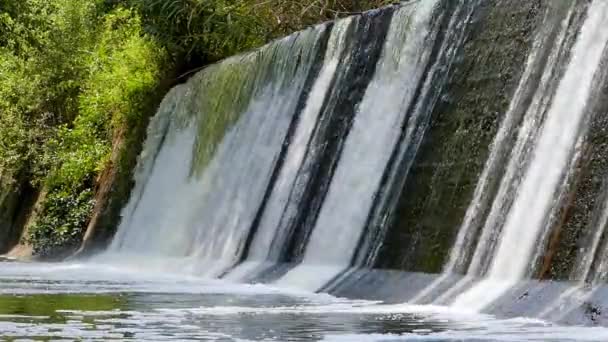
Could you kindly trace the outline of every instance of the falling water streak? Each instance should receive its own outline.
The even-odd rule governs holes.
[[[333,79],[345,47],[346,34],[353,21],[352,17],[336,22],[332,30],[322,68],[308,96],[307,104],[301,115],[301,120],[291,142],[279,177],[276,182],[267,207],[261,219],[260,227],[257,231],[252,244],[249,260],[261,261],[266,260],[278,261],[279,255],[272,253],[278,249],[272,248],[273,243],[285,244],[286,237],[280,229],[280,222],[282,215],[288,215],[296,209],[289,199],[291,189],[295,186],[296,177],[305,156],[306,150],[320,113],[329,88]]]
[[[553,96],[552,86],[555,82],[554,78],[558,65],[557,61],[562,52],[562,48],[567,35],[569,21],[574,12],[573,4],[568,14],[561,22],[561,30],[554,44],[555,48],[552,51],[544,67],[540,82],[535,92],[531,103],[524,113],[523,121],[517,133],[517,139],[510,153],[510,157],[498,190],[494,198],[471,260],[467,273],[471,275],[483,275],[489,265],[508,212],[513,202],[521,180],[531,157],[531,153]],[[511,122],[505,121],[504,130],[513,129]],[[493,149],[505,147],[496,145]],[[503,144],[508,142],[503,140]]]
[[[579,133],[579,137],[574,146],[573,155],[565,168],[565,172],[561,182],[557,189],[553,202],[554,203],[548,214],[548,217],[545,224],[545,231],[538,236],[532,256],[529,261],[530,266],[526,272],[525,277],[533,277],[538,268],[542,270],[547,253],[551,253],[550,246],[551,230],[558,229],[561,224],[562,217],[561,204],[568,202],[568,197],[573,189],[573,185],[576,180],[575,178],[579,175],[577,168],[583,157],[583,147],[587,137],[589,120],[590,115],[585,115]]]
[[[134,188],[131,193],[130,199],[121,214],[122,218],[121,225],[127,226],[132,224],[133,215],[142,197],[158,156],[166,139],[172,120],[172,115],[188,95],[188,89],[183,85],[179,85],[170,90],[161,103],[157,112],[151,119],[147,129],[146,139],[143,145],[143,149],[138,158],[137,165],[134,171]],[[125,240],[125,236],[129,230],[125,229],[119,229],[108,250],[117,250],[121,247],[121,243]]]
[[[607,179],[605,179],[603,187],[604,189],[602,196],[600,215],[598,220],[593,220],[589,229],[592,229],[593,233],[590,243],[585,244],[585,246],[579,250],[579,254],[575,265],[580,265],[574,269],[570,279],[586,281],[589,277],[591,272],[591,269],[599,248],[602,236],[606,230],[606,226],[608,223],[608,188]]]
[[[284,140],[316,58],[326,26],[320,25],[270,44],[252,53],[235,57],[206,69],[169,94],[157,116],[153,120],[150,134],[137,170],[135,194],[139,188],[142,196],[132,196],[114,244],[113,253],[136,253],[167,258],[178,257],[192,261],[185,267],[181,261],[178,266],[186,271],[214,276],[237,261],[272,173]],[[165,116],[170,116],[171,120],[164,136],[154,131],[163,126]],[[211,99],[204,97],[210,91],[221,92],[220,97]],[[235,117],[236,123],[225,119],[226,115]],[[244,167],[248,172],[229,172]],[[198,139],[202,139],[204,146],[199,146]],[[214,134],[219,141],[213,141]],[[185,94],[175,95],[178,91]]]
[[[602,261],[608,258],[606,239],[606,227],[608,224],[608,177],[604,175],[596,202],[590,214],[591,216],[585,230],[587,233],[581,248],[577,252],[577,257],[570,275],[570,279],[578,282],[595,284],[601,282],[601,265]],[[605,93],[605,89],[608,89],[608,53],[608,43],[604,53],[604,59],[597,76],[597,85],[593,96],[600,104]],[[599,119],[602,132],[604,129],[602,122],[604,117],[597,115],[591,120],[589,129],[593,130]],[[586,146],[591,150],[593,143],[593,136],[591,133]],[[591,104],[589,110],[594,112],[598,109]]]
[[[191,123],[185,128],[179,128],[174,116],[160,149],[152,161],[153,167],[145,179],[146,186],[142,188],[141,199],[137,201],[134,209],[128,218],[119,228],[119,233],[115,239],[110,252],[119,252],[173,256],[184,256],[184,250],[183,243],[185,243],[183,231],[189,229],[188,223],[183,220],[189,213],[185,199],[194,195],[192,185],[189,179],[190,167],[192,160],[192,147],[194,143],[196,134],[195,124]],[[145,228],[150,228],[151,232],[145,235]],[[164,207],[163,211],[157,210]]]
[[[398,204],[400,192],[394,190],[403,189],[419,148],[430,125],[432,112],[442,92],[443,86],[451,75],[451,70],[459,50],[467,36],[467,28],[472,19],[480,1],[459,1],[455,7],[450,10],[452,14],[446,28],[439,54],[427,74],[425,82],[417,98],[413,112],[406,122],[404,136],[393,151],[394,160],[390,164],[384,185],[385,189],[381,189],[376,196],[374,207],[369,218],[367,233],[359,247],[355,262],[356,267],[373,267],[382,247],[389,225],[389,219]]]
[[[527,171],[507,219],[496,254],[493,259],[488,278],[458,298],[453,305],[457,307],[473,308],[480,310],[500,296],[526,275],[529,267],[528,262],[535,250],[534,245],[544,230],[548,212],[555,204],[553,199],[565,171],[564,168],[573,156],[574,150],[586,112],[586,108],[596,70],[600,63],[605,46],[608,40],[608,2],[601,0],[595,0],[591,5],[586,19],[574,48],[570,63],[561,81],[545,122],[535,150],[533,159]]]
[[[464,272],[468,253],[472,250],[478,230],[482,204],[489,200],[489,189],[491,181],[499,171],[503,161],[504,156],[507,152],[509,138],[521,119],[521,115],[517,115],[521,110],[522,103],[529,90],[530,84],[542,58],[541,53],[546,47],[548,38],[553,30],[552,25],[543,25],[542,30],[535,39],[523,73],[508,110],[496,136],[490,147],[490,153],[480,177],[471,202],[466,212],[454,244],[450,252],[448,260],[444,267],[444,273],[459,272]],[[553,12],[547,11],[546,18],[550,17]]]
[[[413,99],[417,87],[423,75],[430,58],[431,51],[423,47],[434,41],[437,31],[431,32],[432,17],[439,0],[419,2],[400,9],[394,14],[381,58],[373,78],[358,109],[353,125],[346,139],[345,146],[318,219],[305,251],[303,263],[291,271],[278,282],[282,285],[304,286],[311,290],[317,290],[349,265],[358,243],[377,189],[390,156],[385,147],[395,145],[400,134],[399,127],[405,113],[405,109]],[[323,276],[307,266],[321,264],[330,265]],[[328,236],[339,236],[337,240]],[[376,113],[384,113],[380,118]]]
[[[525,276],[530,255],[534,249],[535,237],[542,233],[543,224],[547,214],[553,205],[553,198],[564,172],[564,165],[566,166],[576,150],[576,144],[585,119],[586,107],[596,70],[601,59],[608,37],[608,1],[596,0],[589,9],[589,17],[583,27],[569,66],[548,113],[538,145],[535,150],[534,157],[507,220],[498,251],[489,274],[519,279]],[[511,255],[513,250],[524,250],[515,258]],[[531,226],[535,229],[525,229]]]

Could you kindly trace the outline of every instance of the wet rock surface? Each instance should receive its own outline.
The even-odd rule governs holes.
[[[488,155],[490,146],[524,69],[526,59],[537,26],[542,19],[543,1],[494,0],[481,2],[474,17],[468,37],[463,47],[452,77],[433,114],[431,126],[424,139],[402,192],[397,210],[391,219],[388,233],[376,265],[380,267],[425,272],[440,272],[471,199],[477,181]]]

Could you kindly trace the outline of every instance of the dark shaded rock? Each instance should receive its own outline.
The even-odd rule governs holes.
[[[389,222],[389,230],[376,263],[376,267],[425,272],[440,272],[446,259],[470,201],[489,152],[489,148],[520,79],[536,28],[541,19],[543,1],[492,0],[482,1],[475,14],[475,19],[470,25],[470,32],[455,66],[454,74],[432,115],[432,123],[423,141],[404,186],[397,208]]]

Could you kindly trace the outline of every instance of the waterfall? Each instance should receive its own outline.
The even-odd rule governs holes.
[[[500,221],[504,216],[504,208],[508,206],[514,181],[528,153],[529,145],[541,122],[546,106],[552,95],[551,88],[555,82],[554,76],[564,44],[567,39],[568,24],[574,12],[574,2],[569,6],[555,5],[547,11],[543,25],[535,40],[517,89],[514,94],[505,117],[493,141],[491,150],[460,228],[459,232],[444,269],[445,273],[464,272],[469,266],[469,273],[476,274],[481,273],[482,262],[487,259],[491,242],[501,226]],[[492,200],[492,184],[503,171],[504,176],[482,229],[482,222],[486,210],[488,210],[488,201]],[[515,145],[511,146],[510,142],[514,139],[523,116],[525,117]],[[504,170],[505,160],[510,153],[511,157],[505,172]],[[476,241],[476,236],[481,228],[482,236]],[[475,251],[475,256],[470,255],[470,251]],[[523,108],[529,103],[529,108]],[[561,12],[567,11],[566,16]],[[474,243],[478,244],[476,249]],[[537,72],[542,69],[542,73]]]
[[[289,243],[291,232],[287,229],[280,229],[285,224],[281,221],[289,220],[297,215],[297,201],[294,194],[303,192],[301,178],[306,176],[305,170],[311,166],[305,164],[306,153],[325,101],[326,96],[334,80],[346,47],[349,30],[353,24],[353,20],[349,18],[340,21],[335,24],[328,42],[325,56],[318,76],[310,91],[305,107],[300,115],[300,119],[290,143],[279,175],[274,183],[272,191],[260,220],[259,227],[253,237],[246,262],[231,271],[227,277],[231,279],[241,279],[254,272],[263,264],[276,262],[280,260],[284,246]]]
[[[438,28],[432,17],[439,1],[423,1],[400,9],[394,14],[382,55],[372,79],[359,106],[351,129],[346,139],[342,153],[320,213],[306,249],[302,263],[282,278],[278,284],[304,287],[316,291],[350,265],[360,239],[377,190],[390,157],[390,149],[385,148],[396,144],[400,134],[400,127],[429,61],[432,47]]]
[[[444,82],[463,35],[468,17],[449,16],[446,6],[463,13],[463,6],[449,6],[438,0],[413,2],[318,26],[270,44],[254,52],[235,57],[207,68],[170,92],[152,120],[135,175],[136,184],[110,251],[114,253],[132,253],[167,260],[178,260],[187,272],[238,279],[257,272],[266,263],[295,262],[301,264],[282,278],[280,283],[317,290],[352,263],[361,242],[379,190],[398,145],[416,150],[431,116],[421,114],[422,99],[433,93],[426,102],[431,103],[441,94],[435,83]],[[442,35],[448,43],[437,37],[446,27],[451,33]],[[172,262],[162,261],[160,267],[168,267]]]
[[[345,48],[348,31],[352,23],[352,19],[345,19],[335,24],[331,34],[322,68],[310,92],[306,106],[301,115],[300,121],[291,142],[280,174],[274,185],[273,191],[261,219],[260,227],[254,237],[249,257],[254,260],[269,260],[278,261],[280,255],[276,255],[277,248],[272,248],[273,244],[283,245],[288,241],[284,231],[277,231],[283,215],[294,216],[288,212],[296,210],[289,201],[290,191],[296,187],[295,181],[305,156],[307,147],[320,114],[325,99],[339,66]]]
[[[608,192],[603,138],[608,122],[600,117],[608,102],[600,100],[608,91],[608,3],[604,0],[535,2],[520,6],[511,2],[467,0],[423,0],[411,1],[323,24],[207,67],[168,93],[149,125],[147,138],[135,172],[135,185],[115,237],[105,256],[167,270],[243,282],[265,282],[312,291],[335,291],[358,286],[378,286],[383,279],[400,279],[390,271],[387,277],[370,281],[382,266],[407,271],[444,273],[414,284],[396,283],[392,289],[417,288],[406,300],[422,304],[433,303],[482,311],[527,279],[563,273],[577,284],[554,299],[556,305],[537,311],[544,315],[575,294],[586,299],[585,282],[599,283],[608,275]],[[504,24],[504,17],[526,17],[524,24]],[[494,51],[494,38],[511,47]],[[588,166],[591,153],[596,158],[593,170]]]
[[[547,231],[547,220],[555,206],[555,199],[562,181],[578,151],[578,144],[586,118],[586,107],[593,85],[594,78],[608,40],[608,3],[596,0],[591,4],[586,18],[571,54],[570,61],[547,111],[545,120],[540,128],[529,163],[520,181],[515,198],[506,218],[488,273],[488,278],[456,299],[453,306],[482,309],[509,288],[530,274],[531,259],[537,247],[537,243]]]
[[[186,84],[179,86],[168,95],[150,126],[148,137],[136,173],[136,186],[128,204],[123,212],[123,219],[110,251],[116,253],[136,253],[165,258],[191,259],[188,265],[193,272],[211,275],[218,274],[238,262],[247,238],[275,166],[279,159],[281,150],[309,79],[314,73],[317,55],[322,48],[326,27],[318,26],[265,47],[252,53],[234,58],[210,67],[197,75]],[[237,169],[246,169],[248,172],[232,172]]]

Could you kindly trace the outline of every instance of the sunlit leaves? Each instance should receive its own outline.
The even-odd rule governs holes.
[[[100,1],[86,0],[26,0],[22,1],[0,0],[0,170],[6,175],[18,175],[27,177],[31,183],[48,190],[38,221],[30,231],[30,237],[37,252],[44,254],[49,246],[69,245],[82,236],[93,207],[93,191],[97,177],[108,164],[114,136],[128,130],[129,124],[141,119],[144,105],[158,85],[162,67],[166,64],[165,52],[151,39],[144,34],[138,13],[121,7],[100,12]]]

